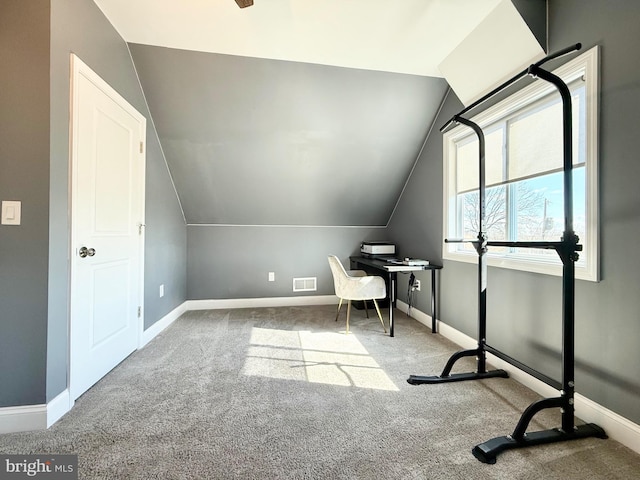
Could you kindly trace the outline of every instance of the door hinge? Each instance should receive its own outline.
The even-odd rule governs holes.
[[[137,313],[137,317],[140,318],[141,316],[141,311],[142,313],[141,306],[138,306]]]
[[[142,141],[140,141],[140,153],[143,153],[144,151],[144,142]]]
[[[142,223],[139,223],[138,226],[139,231],[139,235],[142,235],[143,229],[146,225]]]

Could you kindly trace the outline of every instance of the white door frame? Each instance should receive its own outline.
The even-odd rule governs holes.
[[[77,56],[73,52],[70,56],[71,71],[70,92],[70,145],[69,168],[69,192],[68,196],[70,217],[69,224],[69,296],[67,376],[68,380],[67,391],[72,392],[71,377],[72,338],[71,333],[73,320],[71,309],[74,286],[75,260],[77,241],[73,218],[75,181],[74,176],[74,163],[78,153],[78,142],[74,135],[78,127],[78,89],[74,87],[82,76],[90,81],[129,114],[138,119],[143,128],[143,132],[146,132],[146,118],[132,106],[114,89],[108,84]],[[141,196],[141,216],[139,228],[140,234],[138,243],[139,267],[139,300],[140,312],[138,319],[136,345],[140,348],[144,326],[144,276],[145,200],[146,178],[145,174],[146,160],[146,138],[142,138],[140,146],[140,152],[143,156],[141,168],[141,185],[136,186],[142,189]],[[69,410],[74,404],[75,400],[70,393],[69,398]]]

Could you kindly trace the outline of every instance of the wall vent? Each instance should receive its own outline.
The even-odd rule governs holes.
[[[306,278],[293,278],[293,292],[308,291],[317,291],[317,277],[308,277]]]

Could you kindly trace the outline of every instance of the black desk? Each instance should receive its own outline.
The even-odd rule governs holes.
[[[437,272],[443,267],[438,265],[415,266],[401,265],[388,262],[384,259],[370,258],[358,256],[350,256],[351,269],[361,269],[360,267],[365,266],[373,268],[381,271],[387,273],[388,277],[389,293],[389,316],[390,336],[394,337],[394,329],[393,310],[396,306],[397,290],[397,272],[406,273],[416,271],[431,270],[431,303],[432,333],[437,333]]]

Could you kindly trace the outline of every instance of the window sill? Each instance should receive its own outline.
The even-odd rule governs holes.
[[[561,260],[557,257],[553,259],[549,258],[542,259],[524,255],[517,255],[513,254],[509,255],[493,254],[489,253],[487,256],[487,265],[493,267],[561,277],[563,268]],[[463,253],[446,251],[449,245],[445,245],[443,251],[443,259],[457,262],[477,264],[478,260],[478,255],[474,252]],[[599,279],[597,273],[594,268],[589,268],[585,261],[579,261],[575,265],[575,278],[578,280],[584,280],[598,283]]]

